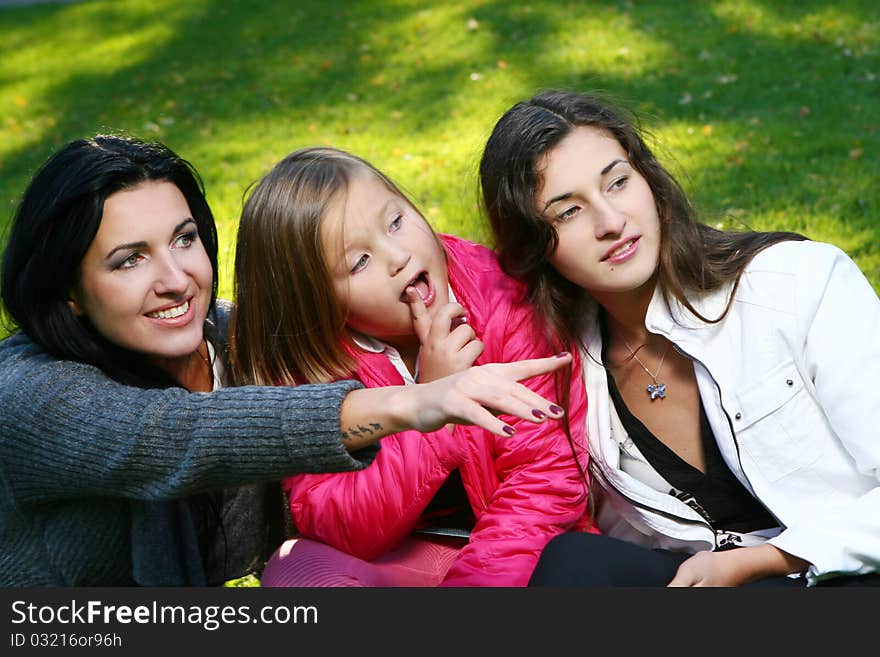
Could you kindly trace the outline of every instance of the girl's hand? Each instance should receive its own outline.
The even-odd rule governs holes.
[[[419,382],[430,382],[456,372],[460,372],[470,367],[484,350],[484,344],[477,339],[474,331],[466,322],[465,309],[457,303],[449,303],[439,309],[432,319],[429,315],[419,294],[414,288],[407,288],[407,294],[414,328],[420,342],[420,347],[418,359]]]
[[[502,437],[513,435],[516,430],[495,415],[512,415],[537,424],[563,416],[563,409],[524,386],[519,381],[559,369],[571,363],[571,354],[564,353],[551,357],[477,366],[430,382],[413,385],[358,389],[349,393],[343,402],[340,417],[342,439],[348,451],[359,449],[387,435],[410,429],[425,433],[437,430],[448,423],[476,425]]]
[[[782,576],[805,570],[809,567],[808,563],[767,543],[759,546],[740,548],[719,552],[702,551],[695,554],[682,563],[673,579],[669,582],[668,587],[716,587],[737,586],[766,577],[775,576]]]

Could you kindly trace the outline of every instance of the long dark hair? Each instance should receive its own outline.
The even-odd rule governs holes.
[[[68,304],[69,292],[78,280],[81,262],[100,227],[105,200],[113,194],[148,181],[167,181],[177,186],[186,200],[214,272],[210,310],[214,307],[217,288],[217,234],[214,219],[206,200],[202,183],[194,168],[164,145],[116,135],[98,135],[91,138],[72,141],[53,154],[31,179],[15,212],[2,262],[2,301],[5,308],[3,320],[9,329],[18,328],[50,354],[61,359],[77,361],[97,366],[116,381],[146,387],[165,387],[176,383],[140,355],[111,343],[96,331],[87,318],[75,316]]]
[[[546,258],[557,248],[558,236],[552,223],[538,211],[535,200],[543,180],[536,166],[540,158],[556,146],[577,127],[590,126],[608,133],[620,143],[633,167],[644,177],[652,191],[660,221],[661,233],[658,284],[668,306],[673,298],[706,323],[722,321],[731,301],[719,317],[707,318],[700,314],[686,297],[686,291],[709,292],[731,282],[737,285],[742,271],[757,252],[780,241],[807,239],[800,234],[785,232],[732,232],[719,230],[698,222],[695,211],[677,180],[660,164],[646,144],[637,117],[600,95],[548,90],[510,108],[497,123],[485,147],[480,164],[480,183],[484,210],[490,222],[501,265],[507,273],[525,283],[531,300],[556,334],[569,346],[580,342],[582,307],[587,298],[582,290],[559,275]]]

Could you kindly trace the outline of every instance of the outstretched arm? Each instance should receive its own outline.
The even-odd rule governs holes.
[[[555,356],[504,363],[493,363],[478,366],[423,384],[354,390],[348,394],[342,405],[340,420],[344,443],[350,451],[357,450],[387,435],[409,429],[426,433],[438,430],[447,423],[476,425],[498,436],[509,437],[511,426],[495,415],[509,415],[538,425],[546,420],[533,414],[536,409],[551,419],[562,417],[555,404],[518,382],[519,381],[557,370],[571,363],[570,353]],[[367,427],[373,431],[364,431],[359,427]]]
[[[344,449],[339,433],[339,411],[347,393],[361,384],[351,381],[295,388],[257,387],[224,388],[212,393],[191,393],[179,388],[143,389],[116,383],[93,366],[51,358],[22,336],[12,337],[0,347],[0,464],[12,503],[30,504],[84,496],[122,497],[143,500],[163,500],[300,473],[351,470],[365,467],[364,459],[354,458]]]

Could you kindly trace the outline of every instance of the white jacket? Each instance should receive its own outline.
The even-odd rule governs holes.
[[[771,511],[784,529],[769,542],[813,564],[807,574],[809,584],[838,573],[859,574],[880,571],[880,299],[849,256],[832,245],[806,242],[782,242],[760,252],[745,269],[728,315],[718,324],[703,323],[677,303],[671,313],[657,289],[644,320],[647,330],[670,339],[679,351],[692,359],[702,401],[722,455],[735,476]],[[599,525],[606,534],[648,546],[690,552],[715,549],[718,538],[703,518],[681,501],[640,482],[620,469],[620,444],[627,439],[609,397],[605,369],[595,361],[601,359],[601,338],[593,317],[587,329],[587,356],[583,358],[588,394],[588,429],[592,459],[599,471]],[[705,317],[716,318],[723,312],[731,288],[690,300]]]

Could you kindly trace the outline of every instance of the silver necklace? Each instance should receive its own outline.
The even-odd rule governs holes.
[[[652,401],[658,399],[664,399],[666,395],[666,384],[658,381],[657,377],[663,365],[669,346],[669,342],[667,342],[655,373],[652,373],[639,358],[635,352],[624,338],[622,338],[631,355],[647,374],[652,379],[653,383],[647,385],[646,389]]]

